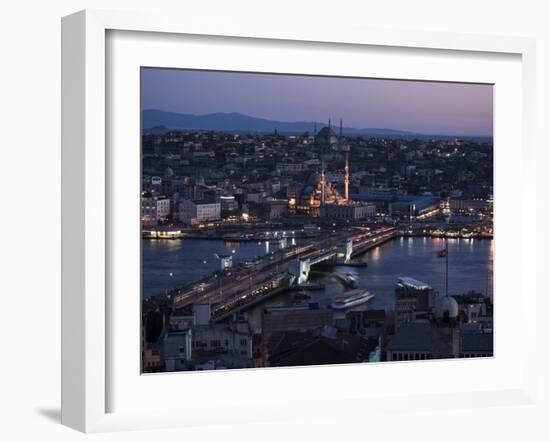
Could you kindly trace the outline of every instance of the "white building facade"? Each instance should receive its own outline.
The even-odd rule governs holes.
[[[170,213],[170,199],[162,196],[152,196],[148,194],[142,195],[141,202],[141,216],[142,224],[147,225],[156,225],[161,220],[165,219]]]
[[[215,221],[221,219],[221,203],[216,203],[187,200],[181,200],[179,203],[179,218],[183,223],[194,224],[207,221]]]

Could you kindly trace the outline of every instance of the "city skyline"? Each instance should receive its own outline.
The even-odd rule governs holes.
[[[141,112],[141,278],[142,372],[147,373],[405,361],[493,357],[493,139],[479,136],[457,136],[459,130],[492,129],[492,86],[193,71],[144,70],[142,104],[174,111],[176,115],[154,110]],[[379,130],[354,130],[350,127],[375,128]],[[199,117],[206,112],[227,113]],[[444,130],[447,135],[425,134]]]
[[[421,134],[492,137],[493,133],[493,85],[418,81],[273,74],[245,73],[218,71],[142,68],[142,110],[155,109],[171,112],[199,115],[215,113],[238,113],[281,122],[312,121],[324,122],[331,118],[335,124],[342,117],[346,126],[356,128],[384,128]]]

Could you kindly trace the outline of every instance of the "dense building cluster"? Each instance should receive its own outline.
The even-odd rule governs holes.
[[[404,276],[396,283],[394,309],[390,311],[365,308],[349,309],[342,314],[333,308],[309,302],[301,305],[266,308],[262,314],[261,332],[255,333],[246,319],[246,314],[233,317],[229,320],[217,323],[212,318],[210,305],[196,304],[181,312],[156,311],[157,320],[166,322],[151,343],[143,342],[143,369],[148,372],[312,365],[363,362],[399,361],[493,356],[493,306],[490,298],[475,292],[451,296],[438,293],[427,284]]]
[[[234,230],[237,240],[277,239],[279,250],[233,267],[231,257],[218,255],[221,265],[218,271],[192,284],[142,301],[142,367],[145,372],[218,369],[492,356],[492,299],[474,292],[453,296],[438,293],[427,284],[405,276],[397,281],[392,309],[346,308],[306,301],[263,309],[260,329],[251,326],[245,307],[274,294],[306,286],[313,265],[362,264],[353,260],[356,254],[403,235],[458,236],[471,239],[472,235],[492,236],[493,151],[491,142],[479,141],[349,137],[332,129],[331,122],[320,130],[301,134],[252,134],[209,131],[170,131],[163,128],[150,129],[142,136],[142,176],[141,219],[145,238],[205,237]],[[304,243],[287,245],[287,238],[273,233],[274,226],[288,228],[294,238],[308,239]],[[359,293],[341,302],[355,305]]]
[[[210,131],[177,131],[151,130],[142,137],[142,221],[145,227],[167,223],[196,226],[203,224],[215,225],[239,222],[256,223],[277,220],[304,222],[304,218],[343,223],[379,219],[411,218],[422,219],[453,212],[465,215],[490,215],[492,211],[492,168],[493,156],[491,143],[457,140],[434,140],[348,137],[341,133],[337,135],[330,125],[317,132],[296,135],[266,134],[232,134]]]

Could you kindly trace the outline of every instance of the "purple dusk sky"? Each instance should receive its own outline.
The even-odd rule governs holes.
[[[153,109],[197,115],[220,112],[237,112],[256,117],[280,121],[313,121],[324,122],[331,118],[335,124],[342,117],[345,127],[366,128],[388,128],[428,134],[493,136],[493,85],[346,78],[223,72],[144,68],[141,73],[142,109]]]

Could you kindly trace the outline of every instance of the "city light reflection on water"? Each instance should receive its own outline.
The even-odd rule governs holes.
[[[264,244],[255,242],[242,242],[238,245],[233,242],[184,239],[186,240],[142,240],[142,294],[148,296],[190,282],[218,269],[220,264],[214,254],[232,254],[235,264],[260,256],[270,250],[268,240]],[[337,267],[338,271],[356,273],[360,280],[360,287],[371,291],[377,295],[370,305],[376,308],[390,308],[393,303],[393,293],[398,276],[410,276],[428,283],[441,292],[444,292],[444,282],[445,260],[437,257],[437,252],[444,247],[444,240],[440,238],[401,238],[375,248],[362,257],[368,262],[368,267]],[[449,251],[449,290],[451,294],[466,292],[472,290],[491,295],[493,287],[492,281],[494,244],[492,240],[462,239],[450,239],[448,243]],[[326,287],[325,291],[312,292],[312,300],[327,303],[335,297],[343,292],[341,285],[334,281],[329,272],[323,272],[318,278]],[[280,304],[281,300],[273,300],[268,302]]]
[[[225,247],[229,249],[237,249],[241,246],[241,242],[239,241],[227,241],[226,239],[225,243]]]
[[[381,247],[377,246],[369,252],[368,256],[368,260],[371,262],[375,262],[379,260],[380,258],[380,248]]]
[[[391,310],[394,306],[394,292],[398,276],[411,276],[429,284],[441,293],[445,292],[445,259],[439,258],[437,253],[445,247],[444,239],[415,237],[402,240],[391,241],[373,249],[362,257],[368,262],[368,267],[336,267],[337,271],[354,273],[359,279],[359,288],[368,290],[375,294],[375,298],[367,304],[369,308]],[[492,265],[491,240],[452,239],[448,241],[449,257],[449,294],[465,293],[471,290],[492,296]],[[343,294],[344,290],[340,283],[334,279],[330,271],[316,273],[316,281],[325,285],[325,290],[307,292],[312,296],[309,302],[319,302],[324,305],[331,303],[335,298]],[[287,304],[293,301],[292,296],[284,296],[269,300],[265,303],[254,308],[249,313],[249,318],[254,326],[258,327],[261,319],[261,310],[266,306],[274,306]]]
[[[161,293],[176,286],[182,285],[198,279],[220,268],[220,262],[216,255],[232,255],[235,264],[265,254],[263,245],[259,245],[255,242],[241,242],[217,240],[177,239],[169,240],[142,240],[142,296],[146,297],[155,294]],[[171,272],[172,276],[168,277]]]

